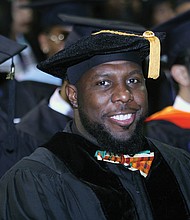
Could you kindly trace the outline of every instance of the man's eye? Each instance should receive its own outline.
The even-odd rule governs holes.
[[[130,84],[134,84],[139,83],[139,80],[137,79],[133,79],[135,78],[127,80],[127,83]]]
[[[107,81],[101,81],[96,84],[102,86],[107,86],[111,84]]]

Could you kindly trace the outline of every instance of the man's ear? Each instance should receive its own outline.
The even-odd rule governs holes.
[[[73,107],[74,108],[78,108],[77,95],[77,89],[74,85],[68,84],[67,83],[65,90],[66,88],[66,94],[70,102]]]

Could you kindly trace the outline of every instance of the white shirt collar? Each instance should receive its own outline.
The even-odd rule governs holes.
[[[190,113],[190,103],[188,102],[187,102],[179,96],[176,96],[173,106],[174,108],[181,111],[188,112]]]
[[[54,110],[60,113],[73,118],[73,110],[70,104],[64,100],[61,96],[59,92],[60,90],[60,88],[57,88],[54,92],[50,98],[49,103],[49,107]]]

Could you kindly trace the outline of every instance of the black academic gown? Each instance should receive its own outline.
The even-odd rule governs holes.
[[[0,177],[11,167],[19,160],[23,157],[29,155],[36,149],[36,145],[33,144],[36,143],[36,139],[35,141],[32,136],[29,136],[24,133],[21,132],[18,134],[10,116],[1,111],[0,112]]]
[[[42,220],[51,219],[58,220],[62,219],[83,220],[103,220],[107,219],[116,220],[126,219],[137,220],[185,220],[190,219],[190,155],[185,151],[165,145],[153,140],[147,140],[147,148],[155,151],[155,158],[148,175],[145,179],[138,171],[132,172],[122,165],[114,164],[96,160],[94,155],[98,147],[77,134],[59,132],[43,147],[38,148],[33,154],[28,157],[23,159],[12,168],[0,179],[0,219],[12,220],[13,219],[25,220],[38,219]]]
[[[46,83],[31,81],[25,81],[19,82],[15,79],[15,88],[11,95],[15,95],[15,118],[21,118],[38,104],[42,99],[50,97],[57,87],[58,86]],[[2,94],[0,98],[0,105],[3,110],[3,111],[7,112],[9,107],[8,105],[9,95],[9,86],[10,82],[8,81],[1,85]]]
[[[5,136],[1,144],[0,141],[0,177],[17,162],[25,156],[29,155],[38,147],[42,144],[49,140],[55,133],[64,129],[66,124],[71,118],[55,111],[48,107],[48,100],[44,99],[32,110],[26,115],[20,123],[13,127],[11,133],[2,134]]]
[[[15,128],[16,127],[13,127],[11,133],[9,132],[6,134],[4,139],[0,144],[0,177],[17,162],[24,157],[30,155],[36,148],[36,139],[26,134],[21,132],[18,134]]]
[[[0,143],[3,141],[7,133],[7,121],[8,119],[7,114],[5,114],[0,108]]]
[[[186,128],[187,129],[178,126],[171,122],[164,120],[151,120],[153,121],[146,122],[145,125],[145,131],[147,136],[151,138],[153,138],[160,141],[173,146],[176,147],[181,148],[189,152],[190,152],[190,129]]]
[[[149,78],[146,79],[146,85],[149,96],[148,97],[149,109],[149,113],[147,114],[151,115],[159,111],[168,106],[171,106],[173,103],[176,96],[176,92],[174,89],[173,82],[172,80],[167,78],[165,73],[162,70],[160,73],[160,77],[156,80]]]
[[[16,128],[11,119],[7,115],[2,112],[0,114],[0,177],[17,162],[22,158],[31,154],[39,145],[37,145],[37,141],[33,136],[29,135],[28,134],[21,131],[17,132]]]
[[[55,133],[59,131],[63,131],[68,121],[72,120],[71,119],[70,117],[62,114],[52,109],[48,106],[48,99],[43,99],[39,104],[26,115],[22,118],[21,122],[16,125],[16,128],[18,132],[22,132],[27,134],[33,137],[35,137],[37,146],[38,146],[44,143],[50,139]]]

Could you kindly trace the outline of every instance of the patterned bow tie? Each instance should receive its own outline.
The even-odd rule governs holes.
[[[152,162],[154,158],[154,152],[151,152],[148,150],[140,152],[131,157],[130,155],[120,155],[111,153],[104,151],[97,150],[95,154],[95,158],[96,156],[97,160],[100,160],[113,163],[122,164],[128,168],[129,170],[134,171],[139,170],[142,176],[146,177],[147,176],[151,166]]]

